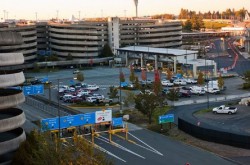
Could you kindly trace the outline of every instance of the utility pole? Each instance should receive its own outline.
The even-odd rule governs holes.
[[[36,20],[37,23],[37,12],[35,12]]]
[[[78,18],[80,22],[80,17],[81,11],[78,11],[79,18]]]

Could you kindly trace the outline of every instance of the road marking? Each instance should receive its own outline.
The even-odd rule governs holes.
[[[118,160],[122,160],[120,161],[127,162],[125,160],[112,153],[105,149],[96,144],[94,144],[94,147],[105,153],[118,159]],[[90,144],[92,144],[92,142],[88,140],[81,135],[77,135],[81,137],[82,137],[83,140],[85,140]],[[68,139],[73,138],[71,137],[69,138],[65,138]]]
[[[137,156],[143,159],[144,159],[146,158],[128,149],[127,148],[122,146],[117,143],[113,142],[110,143],[108,139],[102,136],[96,138],[106,143],[111,144],[115,146],[116,146],[116,147],[128,152]]]
[[[151,150],[156,151],[154,152],[158,154],[162,156],[164,155],[158,151],[144,142],[135,136],[133,135],[129,132],[128,133],[128,134],[135,138],[137,140],[142,143],[146,146],[150,148]],[[142,147],[143,147],[143,146],[142,145]]]

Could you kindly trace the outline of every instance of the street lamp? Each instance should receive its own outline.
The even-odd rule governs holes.
[[[209,110],[209,98],[208,85],[208,78],[207,71],[208,73],[207,62],[207,56],[205,50],[205,46],[204,48],[205,62],[205,79],[207,82],[206,81],[207,89],[207,107]]]

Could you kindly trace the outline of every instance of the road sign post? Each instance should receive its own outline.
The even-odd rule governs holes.
[[[159,116],[159,123],[161,126],[161,131],[163,131],[163,124],[166,123],[170,123],[170,130],[171,128],[171,123],[174,122],[174,114],[166,114],[168,115]]]

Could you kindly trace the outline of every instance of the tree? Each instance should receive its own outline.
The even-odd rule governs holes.
[[[141,72],[141,78],[144,82],[147,78],[147,77],[146,73],[147,74],[146,72],[147,71],[143,69]]]
[[[133,84],[135,80],[135,76],[134,69],[133,68],[130,68],[130,75],[129,79]]]
[[[192,23],[190,19],[188,19],[184,24],[183,30],[187,31],[191,31],[192,29]]]
[[[119,76],[120,82],[125,82],[125,77],[123,72],[121,70]]]
[[[100,57],[110,57],[114,56],[114,55],[109,45],[110,44],[105,44],[99,56]]]
[[[77,75],[77,80],[81,82],[84,81],[84,74],[82,72],[78,72]]]
[[[179,97],[179,89],[177,88],[172,88],[171,90],[170,88],[168,95],[167,93],[167,98],[172,101],[177,101]]]
[[[204,84],[204,76],[202,72],[199,72],[197,82],[197,84],[202,85]]]
[[[224,86],[224,81],[221,75],[219,75],[218,82],[218,86],[220,90],[222,90]]]
[[[110,86],[109,91],[109,97],[112,98],[118,98],[118,89],[113,86]]]
[[[171,80],[172,76],[173,75],[171,70],[168,68],[167,69],[167,79],[170,80]]]
[[[140,87],[139,81],[137,76],[135,76],[135,88],[137,89],[141,88]]]
[[[130,104],[134,104],[134,100],[135,94],[133,92],[129,91],[125,91],[126,96],[125,96],[123,100],[124,102],[124,106],[129,107]]]
[[[160,78],[160,75],[158,70],[155,71],[154,80],[154,85],[153,86],[155,95],[158,96],[160,96],[162,90],[162,86]]]
[[[68,55],[66,59],[66,60],[71,61],[69,60],[73,60],[73,57],[71,53],[68,53]]]
[[[152,117],[154,112],[156,108],[159,104],[158,100],[158,96],[157,96],[153,94],[142,93],[142,94],[137,95],[135,98],[135,108],[139,111],[141,112],[148,117],[148,121],[150,125],[152,122]]]
[[[79,137],[75,134],[73,137],[74,140],[68,141],[67,146],[65,148],[61,141],[57,138],[52,139],[50,133],[41,133],[35,130],[28,134],[26,141],[22,142],[13,159],[12,164],[29,165],[34,165],[32,164],[41,165],[48,164],[52,165],[56,165],[61,164],[59,165],[78,164],[102,164],[106,165],[111,164],[100,151],[94,150],[93,146],[86,140],[81,137]]]

